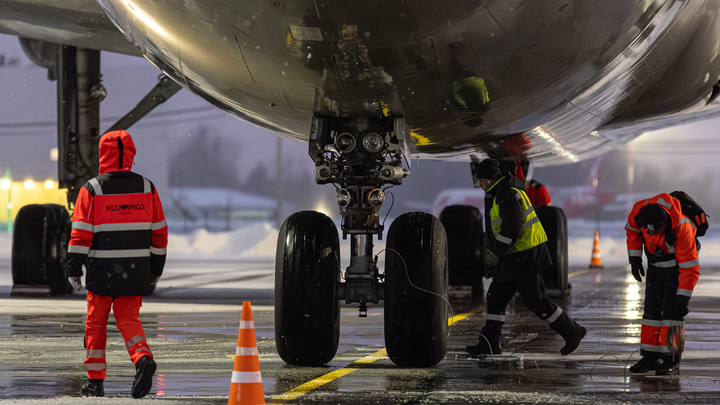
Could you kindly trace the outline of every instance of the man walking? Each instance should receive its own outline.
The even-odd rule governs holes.
[[[570,354],[576,349],[586,334],[586,329],[575,322],[558,306],[546,296],[543,280],[543,270],[552,264],[546,245],[547,236],[526,194],[523,183],[509,172],[501,175],[499,161],[492,159],[485,159],[475,167],[475,184],[485,190],[485,223],[486,229],[485,266],[492,274],[493,280],[487,292],[487,305],[486,324],[482,329],[478,344],[474,346],[467,346],[466,350],[472,355],[501,354],[500,340],[502,327],[505,321],[505,309],[517,291],[523,300],[523,304],[565,339],[565,345],[561,350],[562,355]]]
[[[82,266],[86,266],[87,303],[88,309],[84,341],[87,353],[83,368],[87,371],[88,382],[82,387],[82,394],[88,396],[104,396],[103,382],[106,376],[106,330],[109,313],[112,308],[116,321],[136,370],[136,374],[131,393],[133,398],[142,398],[150,391],[156,366],[139,318],[142,296],[151,292],[153,286],[162,274],[166,256],[168,232],[159,196],[150,180],[131,171],[136,150],[133,140],[127,132],[120,130],[104,134],[99,141],[100,175],[89,180],[80,191],[73,211],[71,239],[68,247],[67,264],[71,283],[76,290],[81,291]]]
[[[627,243],[631,271],[635,279],[640,283],[645,273],[642,262],[643,248],[648,261],[645,293],[644,310],[641,329],[641,360],[628,369],[634,373],[645,373],[654,370],[656,375],[679,375],[680,354],[671,354],[667,344],[668,330],[673,327],[678,329],[675,335],[682,334],[684,318],[688,312],[688,305],[694,288],[699,278],[699,263],[696,242],[696,228],[691,219],[683,215],[680,201],[669,194],[663,193],[649,199],[637,202],[629,215],[626,227]]]

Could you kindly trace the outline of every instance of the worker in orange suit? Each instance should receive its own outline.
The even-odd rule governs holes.
[[[88,379],[81,392],[85,396],[104,396],[103,382],[106,376],[106,330],[109,313],[112,308],[118,328],[122,335],[136,371],[131,393],[133,398],[142,398],[150,391],[156,366],[139,318],[142,296],[151,292],[161,275],[165,262],[168,233],[160,199],[152,181],[131,171],[136,150],[133,140],[125,130],[107,132],[101,138],[99,144],[100,175],[89,180],[80,190],[73,212],[71,238],[68,249],[67,264],[71,283],[76,290],[82,290],[83,264],[86,268],[87,306],[85,337],[87,355],[84,364]]]
[[[648,261],[645,294],[644,311],[641,330],[641,360],[631,367],[630,371],[636,373],[645,373],[654,370],[656,375],[679,375],[680,354],[672,354],[667,344],[667,333],[669,328],[676,327],[682,330],[684,318],[688,312],[688,305],[699,276],[699,263],[696,242],[696,228],[693,222],[682,214],[680,202],[665,192],[652,198],[636,202],[629,216],[626,228],[628,253],[632,274],[639,283],[645,275],[642,260],[643,248]]]

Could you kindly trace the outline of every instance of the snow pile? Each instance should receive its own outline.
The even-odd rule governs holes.
[[[170,234],[168,244],[168,259],[178,258],[182,259],[203,257],[216,259],[231,258],[274,257],[275,253],[278,231],[268,222],[259,222],[245,228],[227,232],[210,232],[204,229],[197,230],[188,234]]]
[[[270,221],[259,221],[240,229],[227,232],[212,232],[202,229],[183,234],[169,234],[168,260],[242,260],[256,258],[271,258],[275,256],[278,231]],[[627,265],[627,250],[625,242],[624,222],[610,221],[603,222],[570,220],[568,224],[569,243],[568,244],[570,266],[585,266],[589,264],[593,247],[594,230],[599,228],[601,257],[604,265]],[[701,264],[720,264],[720,232],[713,232],[699,239],[702,245],[700,257]],[[9,261],[11,253],[11,234],[0,232],[0,257]],[[349,241],[341,239],[343,259],[347,259]],[[375,240],[375,253],[379,252],[384,246],[385,238],[381,241]]]

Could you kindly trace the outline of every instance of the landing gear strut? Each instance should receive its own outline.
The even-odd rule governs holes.
[[[438,363],[446,352],[447,306],[447,260],[445,231],[439,220],[428,214],[416,212],[403,214],[394,221],[389,230],[384,274],[380,274],[373,252],[373,234],[382,239],[384,226],[379,219],[379,211],[385,199],[384,186],[399,185],[410,172],[403,167],[403,157],[408,155],[405,144],[410,132],[404,119],[397,117],[362,118],[314,117],[308,150],[315,163],[315,177],[318,184],[333,183],[337,189],[337,198],[342,218],[341,228],[344,239],[350,237],[350,263],[345,272],[345,282],[339,282],[340,273],[337,229],[325,214],[313,212],[300,212],[289,217],[282,226],[278,240],[276,270],[276,344],[281,357],[290,364],[310,366],[329,362],[336,354],[339,335],[339,300],[359,304],[359,317],[367,316],[367,306],[385,299],[385,336],[389,358],[399,366],[430,366]]]

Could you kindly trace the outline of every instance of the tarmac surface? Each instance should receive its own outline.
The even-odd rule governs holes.
[[[484,323],[482,300],[451,298],[454,316],[446,357],[436,366],[424,369],[396,367],[384,354],[383,306],[369,306],[368,318],[358,318],[356,306],[342,306],[340,347],[334,360],[325,367],[298,367],[285,364],[277,354],[274,341],[273,294],[274,265],[273,260],[212,262],[170,261],[156,293],[145,299],[140,316],[159,367],[148,400],[165,400],[180,404],[227,403],[242,301],[252,301],[264,393],[268,404],[470,404],[477,403],[550,404],[719,404],[720,397],[720,267],[702,267],[700,281],[693,296],[685,325],[687,339],[680,376],[666,377],[630,374],[626,368],[640,358],[638,349],[644,285],[636,283],[625,266],[599,270],[571,269],[572,297],[556,301],[589,331],[578,350],[566,357],[558,353],[564,341],[516,300],[510,305],[502,343],[504,353],[479,360],[467,357],[464,346],[477,343],[477,334]],[[110,404],[131,402],[130,393],[134,370],[112,316],[108,330],[108,376],[105,383],[106,398],[81,398],[78,391],[86,376],[82,368],[85,306],[83,294],[51,298],[10,298],[9,263],[0,262],[0,397],[5,403],[32,404]]]

